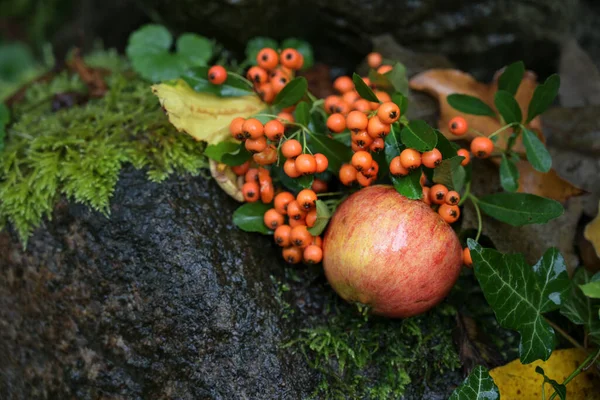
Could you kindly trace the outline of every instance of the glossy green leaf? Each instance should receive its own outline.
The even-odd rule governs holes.
[[[528,110],[527,123],[537,116],[541,114],[549,108],[558,94],[560,83],[560,77],[556,74],[549,76],[544,83],[537,86],[530,102]]]
[[[267,228],[264,224],[264,213],[268,210],[273,207],[272,204],[265,204],[261,202],[256,202],[252,203],[247,203],[239,207],[233,214],[233,221],[236,226],[242,230],[248,232],[255,232],[269,235],[273,233],[273,231]]]
[[[180,36],[177,41],[177,53],[187,59],[187,66],[205,66],[212,57],[214,45],[212,41],[202,36],[191,33],[185,33]]]
[[[498,89],[505,91],[509,93],[514,96],[518,89],[523,78],[525,70],[525,66],[522,61],[518,61],[506,67],[502,74],[498,80]]]
[[[235,142],[229,141],[226,141],[215,144],[212,144],[207,146],[204,151],[204,155],[216,161],[221,162],[224,155],[229,153],[233,153],[239,150],[240,144]]]
[[[542,375],[544,379],[544,383],[542,385],[546,384],[547,383],[551,385],[556,393],[559,397],[562,400],[566,400],[566,396],[567,392],[566,386],[564,384],[560,384],[556,381],[546,376],[544,370],[540,366],[536,366],[535,370],[538,374]],[[543,387],[542,390],[544,390]]]
[[[309,147],[313,153],[323,153],[328,159],[328,170],[336,175],[343,164],[349,162],[353,154],[350,148],[336,140],[320,134],[312,133],[310,136],[310,142]]]
[[[302,77],[295,77],[292,81],[288,82],[285,86],[277,95],[274,100],[272,104],[280,109],[283,109],[294,105],[300,101],[305,95],[307,91],[308,85],[306,78]]]
[[[256,58],[261,49],[266,48],[270,48],[276,50],[279,48],[278,43],[273,39],[265,37],[255,37],[248,41],[245,49],[246,61],[247,62],[253,65],[257,64]]]
[[[221,162],[227,165],[232,166],[236,166],[240,165],[244,163],[250,159],[252,155],[246,148],[243,142],[238,145],[238,147],[235,151],[223,154],[221,158]]]
[[[552,160],[550,155],[544,144],[540,140],[535,133],[523,127],[522,131],[523,137],[523,141],[526,151],[527,159],[534,169],[544,173],[550,171],[552,164]]]
[[[409,89],[408,80],[406,72],[406,67],[401,63],[396,63],[392,68],[392,69],[384,74],[381,74],[374,70],[369,70],[369,78],[376,87],[381,90],[398,92],[406,96],[408,96]]]
[[[301,102],[297,104],[295,111],[295,116],[296,122],[304,126],[308,126],[310,118],[310,111],[309,106],[306,102],[302,101]]]
[[[518,189],[519,183],[518,181],[519,177],[519,172],[516,166],[513,161],[508,159],[504,153],[502,155],[502,159],[499,170],[500,176],[500,182],[505,191],[514,192]]]
[[[599,299],[600,297],[600,273],[596,273],[592,278],[590,283],[582,284],[580,288],[581,288],[582,292],[588,297]]]
[[[583,325],[588,333],[589,337],[598,345],[600,345],[600,319],[597,312],[600,308],[600,300],[589,298],[592,296],[586,296],[581,288],[588,285],[595,285],[597,298],[600,299],[600,273],[593,275],[583,267],[579,267],[575,272],[572,279],[572,285],[570,290],[566,296],[560,310],[561,314],[565,316],[572,322],[578,325]]]
[[[223,97],[234,97],[250,95],[254,93],[251,85],[246,81],[236,76],[229,75],[224,83],[220,85],[215,85],[208,81],[208,73],[209,67],[205,66],[198,66],[196,67],[192,67],[183,74],[182,79],[197,92],[211,93]]]
[[[356,90],[361,97],[369,101],[374,102],[379,102],[378,98],[375,95],[371,88],[365,83],[360,75],[354,73],[352,78],[355,86]]]
[[[542,224],[560,216],[565,212],[562,205],[557,201],[526,193],[513,193],[503,192],[485,196],[479,199],[478,203],[482,211],[486,214],[502,222],[515,226],[520,226],[530,224]]]
[[[391,97],[392,101],[393,102],[399,107],[401,115],[405,115],[408,107],[408,97],[403,95],[402,93],[396,92],[394,93],[393,93]]]
[[[384,150],[386,158],[387,163],[389,164],[393,158],[400,155],[401,151],[406,148],[401,141],[400,130],[395,124],[392,124],[390,133],[384,139],[385,146]]]
[[[468,377],[463,382],[460,386],[456,388],[448,400],[499,400],[500,396],[499,389],[495,384],[487,369],[482,366],[477,366],[472,371]]]
[[[527,364],[539,359],[547,360],[554,349],[556,341],[554,331],[544,318],[542,314],[559,309],[570,286],[570,282],[563,257],[556,248],[550,248],[533,267],[529,266],[522,254],[503,254],[495,250],[483,248],[472,239],[468,239],[468,246],[470,250],[475,274],[487,301],[494,311],[497,319],[501,326],[518,331],[520,335],[519,349],[521,363]]]
[[[303,71],[312,67],[314,63],[314,58],[313,51],[312,47],[309,42],[300,39],[294,38],[289,38],[284,40],[281,44],[281,49],[289,48],[293,48],[297,50],[302,54],[304,62],[302,68]]]
[[[521,110],[519,105],[515,99],[510,93],[505,91],[499,90],[495,95],[494,101],[495,105],[506,124],[515,123],[520,123],[522,119],[522,115]]]
[[[2,103],[0,103],[0,126],[7,125],[10,121],[10,111],[6,105]]]
[[[390,174],[394,188],[401,194],[407,198],[417,200],[422,198],[423,189],[420,184],[421,168],[419,168],[409,173],[407,176],[402,177],[398,177]]]
[[[467,114],[487,116],[491,117],[496,118],[496,114],[493,109],[488,106],[488,105],[478,98],[469,95],[461,94],[452,94],[446,97],[448,102],[453,108],[459,111]]]
[[[445,185],[450,190],[454,190],[459,191],[464,184],[465,174],[464,169],[461,165],[461,163],[465,158],[461,156],[455,156],[451,158],[443,160],[438,167],[433,170],[433,182]]]
[[[443,135],[443,133],[438,130],[434,130],[437,136],[437,142],[436,147],[441,153],[443,159],[448,159],[457,156],[457,150],[455,146]]]
[[[401,135],[402,143],[408,147],[422,152],[432,150],[437,144],[438,137],[433,128],[424,121],[422,120],[413,120],[401,130]]]
[[[313,227],[309,228],[308,230],[313,236],[317,236],[321,234],[325,229],[331,217],[331,213],[329,209],[325,203],[321,200],[317,200],[316,204],[317,218]]]

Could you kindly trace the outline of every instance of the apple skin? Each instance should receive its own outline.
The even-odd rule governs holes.
[[[458,278],[462,265],[462,248],[454,231],[438,214],[422,201],[408,199],[397,192],[392,186],[378,185],[362,189],[349,197],[338,207],[331,220],[323,242],[323,265],[326,276],[333,289],[345,300],[369,305],[374,314],[395,318],[404,318],[426,312],[444,299]]]

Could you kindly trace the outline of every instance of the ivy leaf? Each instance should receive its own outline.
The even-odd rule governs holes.
[[[535,133],[525,128],[522,129],[523,137],[523,141],[526,151],[527,159],[534,169],[546,173],[551,169],[552,164],[552,160],[550,155],[544,144],[540,140]]]
[[[402,143],[408,147],[422,152],[432,150],[437,144],[438,137],[433,128],[424,121],[422,120],[413,120],[401,130],[401,135]]]
[[[353,154],[350,148],[338,141],[321,134],[311,133],[309,137],[310,141],[309,147],[313,153],[323,153],[328,159],[328,170],[335,174],[337,173],[343,164],[349,162]]]
[[[600,272],[593,276],[589,271],[580,266],[575,272],[572,279],[572,286],[563,303],[560,310],[561,314],[565,316],[573,323],[579,325],[584,325],[589,336],[596,344],[600,345],[600,319],[597,312],[600,308],[600,301],[591,299],[583,292],[582,287],[594,283],[597,287],[597,294],[600,299]]]
[[[421,168],[419,168],[414,170],[407,175],[403,177],[398,177],[390,174],[393,185],[397,192],[410,199],[416,200],[421,199],[423,194],[423,190],[420,184]]]
[[[363,80],[361,76],[354,72],[352,79],[356,90],[361,97],[369,101],[379,103],[379,99],[376,96],[372,90]]]
[[[187,65],[192,66],[205,66],[212,57],[213,55],[214,45],[212,41],[202,36],[191,33],[185,33],[180,36],[177,41],[177,53],[186,59],[187,59]]]
[[[307,103],[303,101],[301,101],[301,102],[297,104],[295,111],[296,122],[304,126],[308,126],[310,118],[310,114],[309,107]]]
[[[518,61],[506,67],[504,71],[498,80],[498,89],[505,91],[509,93],[513,96],[515,95],[519,87],[524,75],[525,70],[525,66],[522,61]]]
[[[583,285],[581,285],[581,289],[584,294],[589,297],[594,298],[600,298],[600,273],[596,273],[592,278],[591,282]]]
[[[204,151],[204,155],[216,161],[221,162],[222,158],[225,154],[230,153],[236,152],[239,148],[239,144],[235,142],[229,141],[225,141],[215,144],[211,144],[206,147]]]
[[[266,48],[270,48],[276,50],[278,49],[278,43],[273,39],[266,37],[254,37],[253,39],[249,40],[246,46],[245,53],[247,62],[253,65],[257,64],[256,58],[261,49]]]
[[[500,394],[498,388],[489,374],[488,370],[482,366],[477,366],[464,381],[460,386],[456,388],[448,400],[500,400]]]
[[[500,90],[495,94],[494,103],[500,114],[504,120],[506,124],[516,123],[520,123],[522,119],[522,115],[521,110],[519,105],[513,96],[508,92]]]
[[[278,93],[273,102],[272,105],[278,107],[279,109],[283,109],[294,105],[302,99],[306,93],[308,86],[306,78],[302,77],[297,77],[286,84],[282,90]]]
[[[270,204],[265,204],[261,202],[256,202],[252,203],[247,203],[241,206],[233,213],[233,223],[242,230],[248,232],[255,232],[267,235],[273,234],[273,231],[267,228],[264,224],[264,213],[273,206]]]
[[[527,124],[534,118],[548,109],[558,94],[560,83],[560,77],[556,74],[549,76],[544,83],[537,86],[530,101],[528,109]]]
[[[309,42],[300,39],[294,38],[288,38],[281,43],[281,49],[289,48],[293,48],[299,51],[303,57],[304,62],[302,68],[303,71],[312,67],[314,63],[314,58],[313,51],[312,47]]]
[[[504,153],[502,155],[502,160],[500,166],[500,179],[502,187],[507,191],[511,192],[515,192],[518,188],[519,171],[513,161],[508,159]]]
[[[457,150],[456,145],[452,144],[439,130],[435,130],[437,137],[437,141],[436,148],[440,151],[442,155],[442,159],[448,159],[457,156]]]
[[[562,400],[566,400],[566,396],[567,392],[566,386],[564,384],[560,384],[556,381],[546,376],[544,370],[540,366],[536,366],[535,371],[537,373],[543,376],[544,380],[544,381],[543,385],[548,382],[553,388],[556,393]]]
[[[569,288],[570,283],[563,256],[554,248],[550,248],[533,267],[528,266],[522,254],[504,254],[492,249],[485,249],[472,239],[468,239],[467,243],[471,253],[475,273],[486,299],[494,311],[497,319],[501,326],[518,331],[521,334],[519,348],[521,362],[527,364],[539,359],[548,360],[555,346],[555,338],[554,329],[543,319],[543,314],[560,308],[565,294]]]
[[[317,200],[316,204],[317,218],[312,228],[308,228],[309,233],[314,236],[320,235],[326,227],[331,217],[331,213],[329,209],[325,203],[321,200]]]
[[[399,92],[394,92],[391,97],[392,101],[393,102],[399,107],[400,111],[400,115],[405,115],[408,107],[408,97]]]
[[[0,104],[0,126],[2,126],[7,125],[10,121],[10,112],[8,108],[5,104],[1,103]]]
[[[385,137],[384,142],[385,146],[384,150],[387,163],[390,164],[392,159],[400,155],[401,151],[407,147],[402,144],[400,135],[400,131],[395,124],[392,124],[390,133]]]
[[[191,68],[185,72],[182,78],[185,82],[197,92],[202,93],[211,93],[223,97],[234,97],[245,96],[253,93],[252,86],[246,81],[239,77],[231,75],[228,75],[226,81],[220,85],[215,85],[208,81],[208,73],[209,67],[205,66],[198,66]]]
[[[502,222],[515,226],[520,226],[530,224],[542,224],[547,222],[562,215],[564,210],[561,204],[557,201],[526,193],[511,193],[503,192],[485,196],[477,201],[482,211],[488,215]]]
[[[493,109],[481,100],[473,96],[462,94],[452,94],[447,96],[447,101],[452,107],[461,112],[474,115],[488,116],[496,118],[496,114]]]
[[[433,171],[433,182],[443,184],[451,190],[459,191],[464,184],[465,176],[465,171],[461,164],[464,159],[462,156],[456,156],[449,159],[443,160]]]

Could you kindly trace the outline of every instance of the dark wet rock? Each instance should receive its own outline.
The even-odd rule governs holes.
[[[268,237],[243,233],[232,226],[231,215],[237,205],[212,182],[201,178],[172,178],[161,184],[149,183],[142,172],[125,169],[112,200],[110,219],[79,205],[63,202],[56,208],[53,219],[35,233],[24,252],[14,237],[3,231],[0,236],[0,399],[65,398],[92,399],[100,398],[155,399],[297,399],[306,397],[316,385],[316,377],[303,358],[280,347],[293,331],[293,321],[282,317],[276,288],[270,277],[282,276],[282,263]]]

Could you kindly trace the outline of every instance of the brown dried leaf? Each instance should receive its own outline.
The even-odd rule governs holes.
[[[500,354],[491,346],[489,340],[478,328],[475,320],[461,313],[457,313],[456,318],[457,325],[453,333],[453,337],[458,349],[459,357],[465,374],[469,374],[474,367],[478,365],[483,365],[489,369],[501,365],[502,361]]]
[[[595,250],[598,257],[600,257],[600,209],[598,215],[591,221],[589,223],[585,228],[584,233],[585,238],[593,245]],[[600,208],[600,203],[599,206]]]

